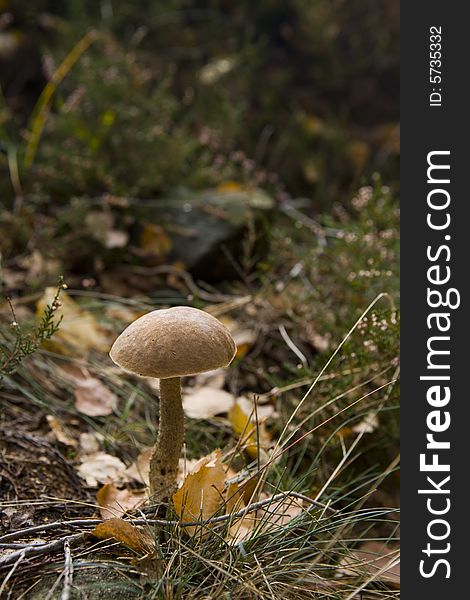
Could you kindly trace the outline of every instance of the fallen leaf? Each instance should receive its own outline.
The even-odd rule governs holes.
[[[204,387],[206,386],[215,389],[222,389],[225,383],[226,370],[222,368],[202,373],[195,376],[195,387]]]
[[[79,384],[74,391],[75,399],[75,408],[80,412],[89,416],[106,416],[111,414],[116,406],[118,397],[98,379],[94,377],[89,377]]]
[[[197,468],[199,463],[199,459],[192,459],[180,458],[178,468],[177,481],[178,485],[182,485],[184,481],[188,474],[193,472]]]
[[[239,488],[238,483],[234,482],[229,483],[229,484],[225,494],[226,501],[225,504],[225,510],[226,514],[231,514],[229,513],[236,512],[245,507],[245,503],[242,492]]]
[[[227,535],[227,540],[232,544],[236,544],[246,540],[250,536],[254,526],[254,520],[252,516],[248,514],[246,516],[236,519],[229,528]],[[226,501],[225,510],[226,514],[235,513],[246,507],[243,490],[237,483],[230,483],[226,492]]]
[[[112,413],[117,404],[118,398],[101,380],[94,376],[84,367],[70,363],[66,363],[57,367],[58,374],[76,386],[74,391],[75,401],[75,406],[78,411],[89,416],[106,416]]]
[[[127,480],[126,467],[124,463],[116,457],[103,452],[97,452],[86,456],[77,470],[79,474],[86,482],[89,487],[95,487],[98,483],[123,482]]]
[[[84,356],[91,350],[105,351],[109,350],[110,344],[107,336],[94,317],[90,312],[81,308],[66,292],[62,290],[59,304],[55,312],[55,323],[62,317],[59,329],[50,341],[44,342],[45,347],[60,354],[79,356]],[[46,305],[51,305],[56,293],[56,288],[48,287],[36,304],[37,314],[42,315]]]
[[[183,408],[186,416],[196,419],[206,419],[211,418],[218,414],[226,413],[230,410],[234,403],[234,399],[233,395],[223,390],[205,386],[190,392],[186,391],[183,397]]]
[[[99,451],[100,447],[99,434],[93,433],[81,433],[79,439],[80,455],[87,455],[95,453]]]
[[[153,448],[149,447],[151,448],[147,448],[140,453],[135,461],[130,465],[126,471],[126,474],[132,479],[145,485],[149,486],[149,463]]]
[[[210,455],[201,459],[196,465],[193,472],[187,475],[182,485],[173,496],[173,502],[175,510],[182,522],[188,522],[208,519],[220,508],[223,502],[223,491],[226,475],[224,466],[221,461],[221,450],[216,450]],[[199,527],[192,526],[184,528],[190,535],[194,535]]]
[[[245,396],[240,396],[236,398],[236,403],[240,406],[242,410],[245,414],[250,416],[250,420],[255,423],[257,417],[259,421],[263,421],[266,419],[275,415],[274,406],[271,404],[263,404],[257,403],[255,404],[254,400],[249,398]]]
[[[141,527],[134,526],[130,523],[119,518],[111,518],[96,526],[91,532],[92,535],[100,539],[114,539],[129,548],[140,554],[149,554],[155,551],[155,539],[149,529],[145,529]]]
[[[99,489],[96,496],[98,504],[100,508],[101,517],[105,520],[122,516],[127,512],[135,508],[145,502],[145,492],[126,489],[120,489],[112,484],[106,484]]]
[[[46,418],[49,425],[56,439],[61,443],[68,446],[73,447],[77,447],[77,440],[68,434],[64,428],[61,422],[55,417],[51,415],[47,415]]]
[[[265,450],[264,446],[267,446],[270,441],[270,437],[262,422],[259,422],[258,425],[250,419],[250,416],[246,414],[240,404],[236,403],[230,410],[228,414],[228,418],[235,434],[240,437],[242,447],[248,454],[252,458],[258,458],[258,444],[261,452],[261,450]]]
[[[375,541],[370,541],[362,544],[348,555],[343,558],[337,571],[335,576],[356,575],[359,573],[364,576],[376,576],[378,580],[399,584],[400,580],[400,566],[398,558],[398,548]]]

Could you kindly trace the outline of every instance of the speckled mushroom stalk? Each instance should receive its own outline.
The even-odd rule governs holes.
[[[159,429],[157,441],[151,453],[149,474],[150,494],[153,501],[157,501],[172,495],[176,488],[179,460],[184,442],[184,416],[181,393],[181,381],[179,377],[160,379],[160,412]]]
[[[160,417],[158,437],[150,458],[150,492],[152,501],[157,502],[167,499],[175,490],[177,483],[178,465],[184,440],[184,418],[181,395],[180,378],[227,366],[235,356],[236,346],[229,332],[221,322],[206,312],[190,307],[175,307],[168,309],[155,310],[139,318],[128,326],[115,341],[110,351],[110,356],[115,363],[128,371],[142,376],[160,378]]]

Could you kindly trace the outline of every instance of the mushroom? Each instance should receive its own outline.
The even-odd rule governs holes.
[[[151,499],[155,501],[160,501],[167,498],[175,491],[180,456],[184,440],[184,416],[182,404],[180,377],[192,375],[227,366],[234,359],[236,347],[231,335],[221,322],[206,312],[190,307],[177,306],[172,308],[153,311],[139,318],[128,326],[115,341],[110,351],[110,357],[117,365],[130,372],[143,376],[160,379],[160,415],[158,437],[151,454],[149,478]]]

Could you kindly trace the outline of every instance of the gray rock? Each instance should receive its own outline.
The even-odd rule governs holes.
[[[167,258],[168,262],[181,261],[195,276],[211,281],[237,277],[237,270],[233,263],[239,261],[247,234],[254,238],[253,249],[253,256],[259,259],[267,251],[269,240],[269,216],[274,207],[274,200],[261,190],[228,192],[210,191],[199,193],[182,192],[170,198],[139,207],[136,216],[161,226],[172,241],[172,248]]]

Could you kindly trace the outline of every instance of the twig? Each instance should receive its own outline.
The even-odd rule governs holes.
[[[282,337],[286,344],[290,349],[299,359],[302,363],[304,367],[308,368],[308,362],[305,356],[294,343],[288,334],[284,326],[285,325],[279,325],[278,329]]]
[[[26,537],[30,534],[48,531],[67,526],[93,526],[103,522],[98,519],[83,519],[81,520],[74,520],[45,524],[31,527],[15,531],[0,537],[0,543],[2,543]]]
[[[151,519],[129,519],[134,525],[143,525],[148,524],[164,526],[177,526],[186,527],[217,523],[227,521],[231,519],[242,517],[248,513],[255,511],[274,502],[290,497],[296,498],[305,501],[311,505],[337,514],[337,510],[323,503],[318,502],[303,494],[291,491],[279,493],[266,499],[250,504],[238,512],[202,520],[190,522],[182,522],[175,520]],[[34,533],[42,532],[72,526],[81,526],[88,527],[95,526],[103,522],[101,519],[83,519],[51,523],[27,528],[10,533],[0,537],[0,543],[22,538]],[[65,539],[72,540],[83,534],[75,534],[75,536],[69,536],[55,542],[63,543]],[[41,545],[36,544],[25,547],[27,548],[45,548],[48,544]],[[155,507],[149,507],[145,511],[155,510]],[[3,565],[0,558],[0,566]]]
[[[83,539],[83,532],[64,537],[45,544],[33,544],[20,550],[13,552],[2,557],[0,557],[0,568],[13,563],[21,557],[21,559],[36,556],[41,556],[62,549],[66,540],[71,544]]]
[[[0,587],[0,597],[1,597],[5,588],[7,583],[12,576],[18,566],[25,557],[26,550],[21,550],[18,555],[18,557],[16,561],[11,569],[5,578],[1,586]]]
[[[237,512],[210,518],[206,520],[202,520],[189,522],[153,520],[148,520],[140,519],[131,521],[135,524],[154,524],[171,525],[185,527],[212,524],[227,521],[236,518],[242,517],[248,513],[255,511],[274,502],[290,497],[300,499],[310,504],[312,508],[314,506],[319,508],[326,509],[336,514],[338,511],[303,494],[291,491],[286,492],[282,492],[263,500],[249,504],[249,505]]]
[[[70,548],[70,541],[67,537],[64,542],[64,555],[65,559],[64,564],[64,582],[60,600],[69,600],[70,596],[72,583],[73,579],[73,563],[72,556]]]
[[[138,274],[149,275],[173,275],[181,278],[188,289],[193,295],[198,297],[203,300],[211,302],[224,302],[234,300],[234,296],[224,294],[207,292],[198,286],[189,272],[177,268],[170,265],[161,265],[163,266],[151,267],[136,266],[132,267],[132,271]]]

